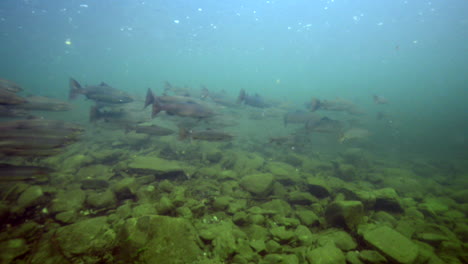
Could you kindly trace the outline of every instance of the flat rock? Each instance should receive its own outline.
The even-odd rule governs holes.
[[[409,239],[404,236],[398,232],[387,226],[382,226],[372,229],[364,230],[363,237],[365,241],[376,249],[385,256],[395,262],[404,264],[409,263],[414,263],[414,262],[418,256],[419,252],[418,246]]]

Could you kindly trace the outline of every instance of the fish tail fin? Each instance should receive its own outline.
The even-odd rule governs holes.
[[[75,80],[72,78],[70,78],[69,81],[69,100],[73,100],[74,99],[80,94],[84,92],[84,90],[80,84]]]
[[[149,105],[154,103],[155,99],[155,97],[151,89],[149,88],[148,88],[145,101],[144,109]]]
[[[154,100],[152,109],[152,113],[151,117],[154,118],[160,111],[161,113],[162,108],[160,103],[156,100]]]
[[[99,111],[97,106],[93,106],[90,108],[89,121],[93,123],[97,121],[97,120],[101,118],[101,115]]]

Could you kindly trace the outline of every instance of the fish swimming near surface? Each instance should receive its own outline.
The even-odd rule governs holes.
[[[183,140],[188,138],[192,140],[196,140],[215,141],[229,141],[233,139],[232,135],[224,132],[211,130],[194,131],[183,127],[179,127],[179,139]]]
[[[82,87],[76,80],[70,78],[69,83],[70,90],[69,95],[69,100],[75,99],[79,94],[83,94],[88,99],[95,101],[96,103],[113,104],[117,104],[128,103],[133,101],[132,97],[126,93],[122,91],[112,87],[103,82],[99,85]]]
[[[32,166],[16,165],[6,164],[0,164],[0,182],[24,181],[45,182],[50,180],[50,174],[54,172],[54,170],[50,168],[46,167]]]
[[[131,131],[133,131],[136,133],[140,134],[144,134],[158,136],[165,136],[170,135],[174,133],[174,131],[168,128],[163,127],[156,125],[152,124],[154,125],[140,125],[132,126],[128,125],[126,128],[125,132],[127,133]]]
[[[152,104],[152,118],[162,111],[164,111],[169,115],[175,115],[183,117],[202,118],[206,118],[214,116],[214,112],[209,108],[201,104],[196,103],[192,101],[181,101],[172,103],[168,103],[162,104],[158,97],[154,96],[150,88],[148,90],[145,102],[145,107]]]

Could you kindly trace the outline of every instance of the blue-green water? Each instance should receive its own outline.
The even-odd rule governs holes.
[[[203,84],[212,89],[224,89],[234,96],[242,88],[276,99],[285,99],[299,106],[313,96],[321,98],[346,98],[366,108],[370,118],[383,107],[373,105],[371,95],[377,94],[385,97],[391,102],[383,108],[393,115],[397,122],[402,144],[418,143],[422,151],[445,151],[443,155],[467,149],[467,114],[468,50],[466,43],[468,36],[468,4],[464,1],[358,1],[237,1],[226,3],[218,1],[28,1],[5,0],[0,4],[1,54],[0,71],[3,78],[12,79],[24,86],[30,93],[67,98],[67,79],[71,76],[90,84],[105,81],[121,89],[143,96],[147,87],[159,88],[165,80],[196,88]]]
[[[318,0],[167,1],[151,0],[0,0],[0,116],[20,112],[20,118],[0,117],[0,263],[288,263],[313,264],[330,257],[329,263],[367,263],[468,263],[468,103],[468,0],[425,1],[407,0],[390,1]],[[163,97],[165,82],[188,89],[191,97],[174,97],[176,89],[165,91],[173,97]],[[31,110],[31,105],[42,108],[55,104],[71,110],[54,112]],[[242,89],[264,108],[252,106],[241,94]],[[15,86],[8,79],[24,88],[16,95],[4,90]],[[33,94],[61,100],[45,104]],[[5,98],[30,101],[15,104]],[[157,95],[145,97],[149,87]],[[76,99],[68,101],[71,87]],[[385,260],[370,262],[371,256]],[[201,92],[204,87],[209,90],[209,96]],[[128,103],[117,103],[123,97]],[[143,109],[145,102],[153,104]]]

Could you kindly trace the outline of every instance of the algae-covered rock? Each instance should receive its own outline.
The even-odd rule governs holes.
[[[22,239],[18,238],[0,242],[0,263],[8,264],[11,263],[18,263],[14,261],[15,258],[24,254],[29,250],[29,248],[27,244],[25,239]]]
[[[163,216],[144,216],[140,217],[127,219],[119,234],[119,259],[123,260],[127,263],[195,263],[201,257],[203,253],[199,246],[201,243],[193,226],[186,219]]]
[[[307,260],[308,260],[310,264],[345,264],[346,262],[345,256],[341,250],[336,247],[333,243],[330,243],[325,246],[319,247],[314,249],[307,253]]]
[[[354,230],[359,224],[363,222],[364,212],[363,208],[363,204],[359,201],[337,201],[330,204],[327,208],[325,213],[325,217],[328,224],[332,226],[336,226],[346,228],[350,230]]]
[[[232,223],[228,221],[222,221],[215,224],[208,225],[198,226],[197,227],[200,231],[201,236],[206,240],[210,240],[213,247],[213,255],[221,259],[226,259],[237,251],[238,247],[237,246],[236,240],[241,237],[241,231]]]
[[[306,226],[318,226],[320,222],[319,219],[319,218],[313,211],[309,210],[297,210],[296,213],[302,224]]]
[[[317,241],[319,245],[324,246],[331,242],[335,244],[336,247],[344,251],[348,251],[356,249],[357,245],[352,236],[346,232],[339,230],[335,230],[331,229],[324,232],[320,234],[320,236]]]
[[[86,202],[88,206],[94,209],[104,209],[115,208],[117,203],[117,200],[114,193],[110,190],[107,190],[103,192],[94,192],[90,193],[87,197]]]
[[[35,185],[29,187],[22,193],[21,194],[18,199],[17,202],[18,207],[24,209],[40,204],[45,199],[43,189],[39,186]]]
[[[319,198],[323,198],[329,196],[331,191],[331,188],[326,180],[322,178],[313,176],[309,176],[308,178],[307,176],[307,184],[309,192],[315,196]]]
[[[264,166],[265,161],[263,157],[256,153],[245,152],[239,151],[227,152],[223,157],[222,161],[220,162],[223,168],[234,171],[240,175],[245,175],[250,173],[254,173],[259,170]]]
[[[271,228],[270,227],[270,232],[273,237],[278,241],[285,243],[291,240],[295,237],[295,235],[294,231],[286,230],[287,229],[283,226],[276,226]]]
[[[294,167],[288,164],[281,162],[270,162],[266,164],[265,169],[271,173],[271,174],[275,175],[276,179],[286,185],[293,184],[297,184],[301,179],[297,169]]]
[[[373,250],[362,250],[359,255],[360,260],[361,260],[365,263],[379,264],[383,264],[388,263],[387,259],[378,252]]]
[[[67,211],[77,211],[82,208],[86,198],[86,194],[83,190],[76,188],[77,189],[66,190],[58,192],[56,196],[52,201],[52,203],[49,209],[49,213],[57,213]]]
[[[246,190],[255,195],[267,195],[272,190],[274,178],[272,174],[268,173],[256,173],[258,174],[253,174],[247,175],[242,178],[240,182],[240,185]]]
[[[374,208],[375,206],[375,210],[381,210],[391,212],[402,213],[403,209],[400,203],[400,201],[399,197],[397,193],[394,189],[390,188],[385,188],[374,191],[374,194],[376,198]]]
[[[273,200],[262,204],[261,207],[263,209],[262,213],[265,214],[274,214],[277,216],[282,217],[286,217],[290,215],[292,215],[292,209],[290,205],[285,201],[280,199],[273,199]]]
[[[308,246],[312,245],[313,239],[314,241],[314,236],[310,230],[305,226],[304,225],[300,225],[296,228],[295,233],[295,235],[298,241],[304,246]]]
[[[293,204],[306,205],[310,205],[313,203],[318,202],[318,199],[310,193],[309,192],[293,191],[288,193],[288,201]]]
[[[363,237],[366,242],[380,252],[385,256],[395,262],[403,264],[408,263],[414,263],[414,262],[418,256],[418,246],[410,240],[398,232],[387,226],[378,226],[380,227],[366,229],[363,233]]]
[[[112,250],[116,244],[116,233],[110,228],[106,217],[98,217],[94,218],[88,219],[76,223],[59,228],[56,232],[57,247],[58,245],[62,253],[69,259],[74,259],[78,262],[89,263],[104,263],[111,259],[112,254]]]

